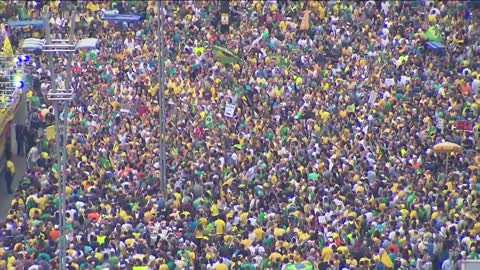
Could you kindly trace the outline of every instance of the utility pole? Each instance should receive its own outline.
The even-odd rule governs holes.
[[[68,121],[67,116],[69,103],[72,99],[73,95],[73,90],[71,86],[71,65],[76,44],[74,36],[75,22],[75,9],[71,16],[69,40],[52,39],[50,32],[48,14],[44,17],[45,25],[46,39],[47,43],[42,46],[42,51],[47,53],[51,72],[51,88],[47,94],[47,98],[53,102],[55,117],[56,143],[56,152],[58,161],[60,177],[58,186],[60,199],[59,216],[59,224],[60,240],[58,246],[58,270],[66,270],[66,248],[67,244],[65,227],[66,221],[65,212],[66,214],[66,185],[67,163],[68,165],[66,146],[67,141]],[[56,80],[54,56],[57,53],[66,53],[67,59],[65,85],[65,89],[57,89]],[[62,104],[63,110],[63,116],[61,120],[59,119],[60,109],[60,104]]]
[[[62,150],[61,179],[61,212],[60,219],[61,217],[60,237],[61,237],[59,249],[60,257],[59,256],[60,265],[60,269],[62,270],[66,269],[66,253],[67,243],[65,227],[66,221],[66,192],[67,170],[68,159],[67,152],[67,143],[68,121],[68,116],[69,104],[70,100],[63,100],[63,121]],[[65,84],[65,88],[70,89],[72,88],[72,78],[71,69],[73,57],[73,53],[67,53],[67,64],[65,68],[66,72]],[[69,40],[70,44],[74,44],[75,40],[74,32],[75,30],[75,25],[76,9],[74,8],[71,15],[70,26]]]
[[[50,87],[52,91],[56,91],[56,75],[55,64],[53,54],[47,54],[49,67],[50,71],[50,79],[51,77]],[[50,43],[52,39],[51,37],[49,23],[49,19],[50,15],[47,13],[44,18],[44,27],[47,42]],[[59,113],[58,102],[53,101],[54,110],[55,124],[55,128],[56,134],[59,134]],[[59,136],[56,136],[56,151],[57,163],[60,167],[62,161],[61,156],[61,151],[59,147],[60,145],[60,140]],[[61,187],[59,184],[59,194],[61,194]]]
[[[63,251],[64,241],[64,225],[63,202],[63,185],[62,180],[64,172],[63,165],[63,160],[61,148],[61,143],[60,132],[61,134],[59,115],[60,106],[58,101],[53,101],[54,114],[55,120],[55,130],[56,134],[55,138],[56,142],[56,151],[57,163],[59,167],[59,174],[58,193],[60,196],[60,205],[58,211],[58,227],[60,234],[60,239],[57,258],[58,256],[59,270],[65,270],[64,261],[64,255]],[[53,53],[47,54],[49,64],[51,81],[50,84],[51,91],[56,92],[56,70],[55,59]],[[50,34],[49,17],[50,15],[47,13],[44,18],[45,32],[47,43],[51,43],[52,39]]]
[[[165,120],[166,112],[165,89],[165,70],[164,47],[164,0],[157,1],[158,13],[158,19],[157,32],[158,40],[157,38],[158,48],[158,81],[159,85],[158,94],[158,103],[160,107],[159,114],[159,120],[160,130],[159,134],[160,138],[160,172],[161,177],[160,181],[162,192],[164,199],[166,198],[166,191],[167,187],[166,178],[166,149],[165,145],[166,133],[166,125]]]

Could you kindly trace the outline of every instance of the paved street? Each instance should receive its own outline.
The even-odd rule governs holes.
[[[2,179],[0,185],[0,222],[4,221],[7,214],[13,198],[13,194],[8,194],[6,186],[6,183],[4,179]],[[24,175],[26,171],[26,160],[24,157],[16,156],[13,159],[15,164],[16,172],[16,176],[12,188],[16,190],[20,180]]]

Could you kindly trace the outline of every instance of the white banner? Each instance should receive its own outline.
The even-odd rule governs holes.
[[[231,104],[227,104],[225,108],[225,110],[224,115],[228,117],[233,118],[235,113],[235,106]]]
[[[372,107],[375,103],[375,101],[377,97],[377,92],[373,91],[371,91],[370,94],[368,102]]]

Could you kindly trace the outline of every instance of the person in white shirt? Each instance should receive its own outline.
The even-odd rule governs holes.
[[[133,34],[129,34],[127,38],[124,40],[124,44],[128,51],[133,52],[133,51],[135,47],[135,41],[132,35]]]
[[[455,268],[455,262],[450,258],[449,258],[443,262],[441,268],[441,270],[454,270]]]
[[[31,168],[33,164],[36,164],[40,157],[40,153],[37,147],[35,146],[31,148],[28,154],[27,165],[28,168]]]
[[[477,78],[473,79],[471,85],[471,89],[473,93],[474,94],[478,94],[480,91],[480,75],[478,75]]]

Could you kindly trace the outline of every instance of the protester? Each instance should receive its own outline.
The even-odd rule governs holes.
[[[230,33],[220,33],[219,2],[195,1],[169,2],[165,5],[166,115],[159,116],[157,23],[158,11],[154,2],[112,2],[86,1],[78,10],[76,37],[99,37],[101,48],[76,55],[72,68],[75,97],[68,112],[67,229],[68,269],[283,269],[314,269],[450,269],[465,258],[477,259],[480,246],[479,197],[480,158],[478,138],[480,99],[478,89],[480,55],[478,10],[466,2],[446,1],[369,2],[301,1],[230,1]],[[58,181],[60,174],[52,131],[54,109],[43,98],[50,81],[46,57],[36,59],[36,88],[29,93],[31,109],[39,128],[29,153],[29,170],[20,185],[0,236],[2,265],[31,269],[58,269]],[[69,11],[64,2],[26,8],[25,14],[37,15],[39,9],[52,12],[52,34],[60,36],[68,32]],[[118,23],[101,21],[96,11],[117,9],[121,13],[146,13],[144,22]],[[161,187],[159,117],[166,118],[167,197]],[[461,145],[460,153],[439,154],[431,150],[435,144],[447,141]],[[61,55],[56,58],[59,86],[66,83]],[[458,120],[469,120],[475,130],[465,132],[454,129]]]
[[[11,159],[11,154],[7,155],[6,166],[6,171],[5,175],[7,191],[10,194],[14,193],[13,192],[12,185],[15,175],[15,165]]]

